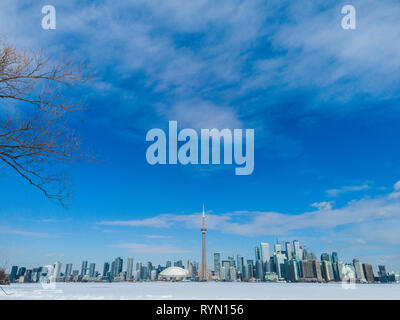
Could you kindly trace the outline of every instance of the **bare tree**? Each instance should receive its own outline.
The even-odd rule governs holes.
[[[5,268],[0,268],[0,286],[1,284],[5,284],[9,283],[9,278],[5,271]]]
[[[70,194],[64,170],[65,162],[91,158],[82,152],[79,140],[75,132],[68,127],[67,122],[70,114],[82,109],[82,101],[75,102],[71,99],[66,98],[70,93],[70,88],[79,83],[83,83],[92,79],[93,74],[88,73],[88,66],[84,64],[78,64],[64,59],[54,62],[44,57],[41,52],[28,53],[20,51],[14,46],[0,42],[0,163],[16,172],[19,176],[44,193],[47,198],[55,200],[64,205],[64,201]]]

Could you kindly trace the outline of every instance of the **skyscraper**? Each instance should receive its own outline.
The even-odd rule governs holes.
[[[261,251],[261,258],[263,263],[263,267],[264,273],[269,272],[271,271],[270,264],[270,247],[269,243],[263,242],[260,243]]]
[[[88,261],[83,261],[82,263],[81,272],[81,276],[84,276],[85,275],[87,271],[87,267]]]
[[[61,272],[61,262],[57,261],[54,266],[53,276],[55,277],[59,277]]]
[[[220,279],[221,277],[220,271],[221,267],[220,253],[214,253],[214,273],[217,278]]]
[[[257,245],[255,248],[255,261],[260,260],[261,260],[260,249]]]
[[[291,246],[290,242],[285,242],[285,245],[286,257],[288,260],[292,259],[292,253]]]
[[[261,259],[258,259],[256,262],[256,278],[259,280],[263,280],[264,277],[263,266]]]
[[[355,271],[356,275],[356,279],[361,282],[366,282],[366,281],[363,268],[361,262],[357,259],[353,259],[353,264]]]
[[[114,277],[118,277],[122,271],[123,264],[123,260],[119,257],[113,261],[111,271],[111,275]]]
[[[205,220],[204,203],[203,205],[202,225],[201,233],[202,231],[202,264],[200,280],[205,281],[207,280],[207,273],[206,254],[206,248],[205,235],[207,230],[205,226]]]
[[[103,273],[102,276],[105,277],[106,277],[109,271],[110,267],[110,266],[108,262],[105,262],[104,265],[103,269]]]
[[[13,282],[17,279],[17,276],[18,266],[12,266],[10,276],[10,281]]]
[[[299,242],[298,240],[294,240],[293,242],[294,254],[297,261],[301,261],[303,257],[301,248],[300,247]]]
[[[240,274],[240,277],[244,276],[243,275],[244,260],[242,256],[241,255],[237,255],[237,269]]]
[[[270,255],[270,248],[269,243],[262,242],[260,243],[261,251],[261,258],[263,263],[267,263],[265,262],[269,261]]]
[[[380,281],[384,283],[387,282],[388,282],[388,273],[386,271],[386,267],[383,265],[379,265],[378,267],[379,271],[378,272],[380,279]]]
[[[70,263],[68,264],[66,264],[65,275],[67,277],[71,276],[72,272],[72,264]]]
[[[132,279],[133,271],[133,259],[132,257],[128,257],[127,262],[127,280],[131,280]]]
[[[363,264],[363,269],[366,279],[368,282],[373,283],[374,281],[374,276],[373,269],[371,264]]]
[[[89,270],[89,277],[95,277],[95,263],[90,263]]]

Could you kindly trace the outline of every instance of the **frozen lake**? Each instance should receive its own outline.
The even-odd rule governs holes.
[[[55,289],[49,288],[45,289],[39,284],[13,284],[9,286],[1,286],[10,295],[6,296],[0,289],[0,299],[147,299],[267,299],[342,299],[346,300],[355,299],[400,299],[400,284],[356,284],[354,289],[344,289],[340,283],[321,284],[291,283],[215,283],[175,282],[171,283],[165,282],[130,283],[57,283]]]

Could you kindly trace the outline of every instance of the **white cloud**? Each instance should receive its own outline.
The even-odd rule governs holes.
[[[331,197],[336,197],[344,193],[350,192],[354,192],[366,190],[370,188],[370,185],[367,183],[365,183],[361,185],[343,186],[339,188],[335,188],[326,190],[326,194]]]
[[[115,244],[110,246],[114,248],[127,249],[131,252],[133,253],[160,254],[167,254],[186,253],[191,252],[190,250],[186,250],[178,248],[168,245],[160,244],[162,245],[152,245],[148,244],[132,243],[121,243],[119,244]]]
[[[24,230],[11,228],[5,227],[0,227],[0,234],[16,235],[23,236],[33,237],[42,238],[51,238],[58,237],[58,235],[54,235],[46,233],[33,232]]]
[[[311,231],[315,234],[325,235],[329,234],[334,241],[344,238],[351,240],[358,239],[378,241],[389,243],[399,240],[397,231],[400,226],[400,200],[392,199],[387,195],[369,199],[354,200],[341,208],[333,209],[329,202],[316,203],[312,206],[321,210],[305,212],[298,214],[291,214],[276,212],[252,211],[237,211],[220,214],[207,214],[207,229],[230,234],[250,236],[266,235],[271,236],[283,236],[293,234],[307,234]],[[117,221],[101,222],[107,224],[125,226],[144,226],[158,228],[178,228],[199,229],[201,225],[201,212],[186,215],[162,214],[149,219],[124,221]],[[339,226],[342,231],[336,231]]]
[[[389,198],[395,199],[393,198],[399,198],[400,196],[400,181],[399,181],[397,182],[396,182],[393,188],[394,190],[389,196]]]
[[[331,210],[334,203],[333,201],[329,201],[329,202],[324,201],[322,202],[315,202],[310,205],[312,207],[314,207],[318,209],[319,210]]]
[[[171,236],[159,235],[153,234],[149,234],[144,236],[147,238],[152,239],[166,239],[171,238]]]

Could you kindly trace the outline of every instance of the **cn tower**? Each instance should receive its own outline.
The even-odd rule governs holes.
[[[203,206],[202,225],[201,233],[202,231],[202,264],[200,280],[203,281],[207,281],[207,273],[206,254],[206,246],[205,237],[207,229],[206,230],[205,223],[205,218],[204,203]]]

